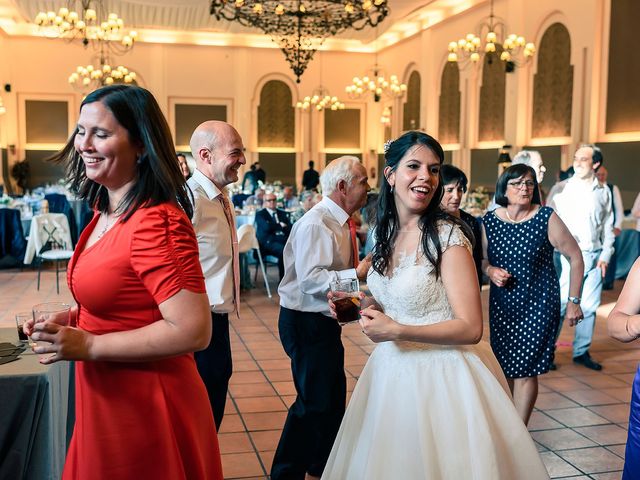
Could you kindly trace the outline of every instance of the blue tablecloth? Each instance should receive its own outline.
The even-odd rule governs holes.
[[[22,264],[22,260],[24,257],[26,246],[25,236],[22,227],[19,210],[10,208],[0,208],[0,267],[14,267]]]
[[[626,278],[633,264],[640,254],[640,232],[635,230],[625,229],[621,233],[616,239],[615,244],[615,248],[617,260],[615,275],[616,279]]]

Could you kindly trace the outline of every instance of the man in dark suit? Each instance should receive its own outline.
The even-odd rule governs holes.
[[[309,169],[304,171],[302,181],[303,190],[316,190],[319,183],[319,174],[314,168],[314,162],[309,160]]]
[[[276,196],[272,193],[266,193],[263,202],[264,208],[258,211],[255,218],[256,233],[262,254],[275,256],[278,260],[279,278],[282,279],[284,275],[283,250],[291,230],[291,224],[288,213],[284,210],[276,208]]]

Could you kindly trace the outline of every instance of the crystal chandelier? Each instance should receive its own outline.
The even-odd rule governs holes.
[[[405,93],[407,89],[406,84],[400,82],[397,75],[391,75],[387,77],[385,72],[377,64],[362,77],[354,77],[352,81],[353,83],[344,89],[350,98],[360,98],[371,92],[375,102],[379,102],[384,96],[390,99],[397,98],[401,98]]]
[[[107,45],[110,51],[115,54],[123,54],[132,48],[137,38],[137,31],[132,31],[125,33],[123,20],[116,13],[108,13],[101,0],[79,0],[80,7],[79,11],[74,10],[77,1],[73,0],[65,7],[60,8],[57,13],[53,11],[39,12],[34,21],[44,32],[46,36],[53,38],[64,38],[72,41],[79,38],[86,48],[91,42],[97,49]]]
[[[109,58],[105,51],[101,50],[100,54],[93,63],[85,66],[78,66],[74,72],[68,78],[69,84],[80,90],[93,90],[102,86],[111,85],[115,83],[137,84],[138,74],[134,71],[121,65],[117,66],[112,66],[113,62]]]
[[[383,125],[388,126],[391,124],[391,108],[388,106],[383,109],[383,112],[380,118],[380,121]]]
[[[348,29],[361,30],[368,26],[376,27],[389,13],[388,0],[216,0],[211,1],[210,13],[218,20],[236,21],[244,26],[257,28],[269,35],[279,45],[296,77],[298,83],[315,52],[326,38],[337,35]]]
[[[321,86],[313,91],[311,96],[306,96],[303,100],[296,103],[296,108],[306,111],[310,109],[314,109],[319,112],[325,109],[333,110],[333,111],[345,109],[345,104],[339,100],[336,96],[331,96],[328,90]]]
[[[505,37],[506,26],[503,20],[494,16],[493,0],[490,1],[490,16],[479,25],[479,35],[470,33],[457,41],[450,42],[448,48],[448,62],[458,62],[463,68],[470,63],[477,63],[484,54],[489,55],[488,63],[492,62],[493,57],[499,55],[499,59],[504,62],[506,73],[514,72],[516,66],[521,66],[530,61],[536,50],[534,43],[526,41],[524,37],[513,33]],[[481,39],[484,38],[484,45]]]

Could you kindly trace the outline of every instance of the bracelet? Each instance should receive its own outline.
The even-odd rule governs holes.
[[[640,334],[636,335],[632,335],[629,330],[629,322],[631,318],[631,315],[629,315],[626,320],[625,327],[626,333],[630,336],[632,340],[636,340],[636,339],[640,338]]]

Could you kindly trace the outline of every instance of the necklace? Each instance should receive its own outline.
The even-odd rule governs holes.
[[[115,221],[119,216],[119,215],[114,214],[113,218],[114,222],[110,224],[109,221],[109,214],[103,214],[106,220],[105,226],[102,229],[98,234],[97,238],[99,239],[114,225]]]
[[[528,218],[530,211],[531,210],[528,210],[523,218],[519,220],[515,220],[510,217],[509,213],[507,208],[505,208],[505,213],[507,218],[510,222],[514,224],[518,224],[523,222],[528,219]]]

